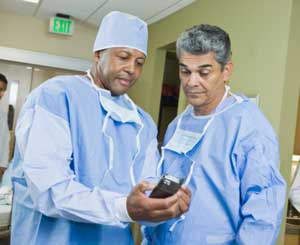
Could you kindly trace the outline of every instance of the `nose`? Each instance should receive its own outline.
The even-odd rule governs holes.
[[[125,67],[125,71],[129,74],[132,75],[135,71],[135,62],[134,60],[130,60],[130,62],[129,60]]]
[[[201,82],[201,78],[199,74],[195,72],[192,72],[190,76],[188,81],[188,85],[192,87],[194,86],[198,86]]]

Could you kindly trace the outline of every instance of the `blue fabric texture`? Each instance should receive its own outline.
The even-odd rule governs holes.
[[[138,182],[151,176],[155,175],[157,160],[159,156],[156,146],[156,128],[150,116],[138,107],[137,111],[142,125],[130,121],[123,123],[108,113],[100,102],[101,93],[91,85],[90,81],[84,76],[60,76],[49,80],[31,93],[21,111],[16,130],[16,148],[12,168],[12,179],[14,191],[14,199],[12,219],[12,234],[11,244],[121,244],[133,244],[130,228],[126,222],[122,222],[116,215],[115,201],[119,198],[126,197],[133,187],[129,171],[132,166],[134,179]],[[132,109],[124,96],[112,97],[109,93],[105,93],[106,98],[111,100],[128,110]],[[140,150],[137,149],[136,137],[141,127],[140,136]]]
[[[236,99],[230,95],[217,109],[216,115],[207,131],[192,149],[185,154],[170,150],[166,147],[162,167],[162,172],[174,175],[178,177],[187,177],[194,162],[195,163],[191,178],[188,184],[189,189],[193,192],[190,208],[184,217],[174,219],[155,227],[144,227],[144,239],[143,244],[179,244],[254,244],[275,244],[279,232],[285,201],[286,184],[278,169],[279,159],[279,150],[277,137],[271,126],[257,106],[244,97],[242,102],[234,105]],[[180,129],[186,130],[200,134],[211,116],[194,116],[191,107],[179,116],[169,125],[164,141],[164,146],[166,146],[174,134],[180,117],[181,119]]]

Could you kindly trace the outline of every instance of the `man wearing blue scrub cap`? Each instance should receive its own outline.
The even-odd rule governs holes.
[[[140,76],[147,52],[147,25],[137,17],[119,12],[112,12],[103,18],[94,46],[95,62],[85,76],[60,76],[52,78],[33,91],[22,108],[16,129],[16,148],[13,165],[13,178],[14,196],[11,244],[133,244],[129,222],[136,221],[158,222],[178,216],[188,209],[190,194],[186,188],[182,188],[174,195],[165,199],[150,199],[143,192],[152,188],[149,182],[140,182],[155,176],[159,155],[157,151],[156,128],[150,116],[134,104],[126,93]]]
[[[278,169],[279,159],[279,150],[277,137],[272,127],[258,107],[245,96],[233,94],[225,83],[230,79],[233,68],[229,35],[219,27],[208,25],[198,25],[182,33],[177,42],[177,55],[179,62],[179,73],[183,89],[189,103],[185,111],[176,118],[169,126],[166,133],[162,149],[162,157],[158,167],[162,166],[162,172],[185,178],[185,183],[192,192],[192,198],[189,212],[179,217],[163,223],[156,227],[144,229],[144,244],[181,244],[197,245],[208,244],[234,244],[265,245],[276,244],[284,208],[286,184]]]

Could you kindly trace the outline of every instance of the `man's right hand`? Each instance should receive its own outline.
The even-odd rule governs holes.
[[[179,216],[183,213],[187,211],[189,207],[191,194],[189,190],[184,186],[180,188],[178,192],[172,196],[167,198],[150,198],[145,195],[145,190],[152,190],[154,187],[154,185],[148,182],[144,181],[139,184],[135,186],[133,190],[127,198],[127,210],[129,215],[133,220],[138,221],[158,222],[170,219]]]

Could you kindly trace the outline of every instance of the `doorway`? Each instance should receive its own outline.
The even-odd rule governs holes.
[[[178,110],[178,105],[180,89],[179,68],[178,61],[176,55],[175,50],[167,50],[166,55],[164,70],[163,80],[161,92],[160,106],[159,110],[158,129],[158,140],[161,145],[165,133],[170,122],[177,116]]]

